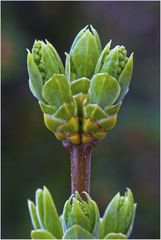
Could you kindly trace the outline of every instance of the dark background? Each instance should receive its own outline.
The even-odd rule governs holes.
[[[131,238],[155,239],[159,238],[159,51],[159,2],[150,2],[145,2],[2,2],[2,238],[30,238],[31,226],[27,206],[27,198],[34,199],[34,193],[37,188],[46,185],[52,193],[60,214],[64,203],[70,194],[70,169],[69,154],[47,129],[43,122],[43,117],[36,100],[29,91],[26,64],[27,48],[31,49],[34,39],[48,39],[55,47],[64,61],[65,57],[64,52],[69,50],[75,36],[86,24],[92,24],[99,32],[103,46],[112,38],[112,47],[119,43],[125,45],[129,54],[134,50],[134,71],[130,89],[119,114],[117,126],[109,133],[108,137],[97,146],[93,152],[91,186],[91,195],[96,201],[102,213],[110,199],[119,191],[123,194],[127,186],[131,188],[138,206],[134,228]]]

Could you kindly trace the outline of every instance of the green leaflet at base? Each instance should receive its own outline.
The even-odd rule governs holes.
[[[39,101],[40,109],[41,107],[42,112],[48,114],[52,114],[56,112],[57,108],[55,105],[49,105],[42,103],[44,102]]]
[[[64,123],[65,123],[65,121],[61,119],[54,118],[53,116],[48,114],[44,114],[44,121],[47,128],[51,131],[56,131],[57,127]]]
[[[82,126],[83,132],[88,133],[94,134],[95,133],[99,131],[100,129],[97,123],[98,122],[92,121],[92,120],[88,118],[89,119],[84,118],[83,121]]]
[[[61,125],[57,128],[57,132],[64,132],[77,133],[79,130],[79,123],[78,118],[71,118],[69,121]]]
[[[88,104],[88,105],[84,107],[84,113],[85,117],[87,117],[93,120],[99,120],[107,117],[107,114],[96,104]]]
[[[86,98],[86,94],[80,93],[76,95],[75,94],[74,99],[75,100],[77,107],[77,112],[78,116],[84,115],[83,114],[84,102]]]
[[[112,115],[105,119],[104,119],[97,121],[100,126],[106,131],[110,130],[111,129],[115,126],[117,119],[117,115],[115,114],[116,115]]]
[[[65,233],[63,237],[63,239],[96,239],[93,235],[81,227],[77,225],[75,225],[73,226],[65,232]]]
[[[119,102],[118,104],[110,106],[106,106],[104,110],[107,114],[112,115],[118,113],[120,109],[122,102]]]
[[[110,234],[106,235],[104,239],[127,239],[127,236],[121,233],[108,233]]]
[[[31,231],[31,238],[34,239],[56,239],[52,234],[45,230],[39,229]]]
[[[60,108],[55,112],[54,117],[66,120],[72,119],[70,118],[76,115],[76,106],[74,104],[70,104],[64,103],[64,105],[63,103],[61,107],[60,105]]]

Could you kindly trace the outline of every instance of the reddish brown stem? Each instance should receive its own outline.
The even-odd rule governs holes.
[[[71,193],[74,194],[77,190],[84,199],[84,194],[83,196],[82,192],[85,191],[88,193],[90,193],[90,186],[91,166],[91,152],[93,148],[97,143],[97,141],[94,141],[90,143],[84,144],[73,144],[67,141],[63,141],[63,146],[69,149],[70,153],[71,167]]]

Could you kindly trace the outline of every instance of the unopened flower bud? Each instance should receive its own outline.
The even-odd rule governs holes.
[[[135,216],[136,206],[136,202],[135,204],[132,193],[129,188],[126,193],[125,191],[125,196],[121,196],[121,198],[119,193],[115,196],[109,204],[106,209],[103,217],[100,223],[100,238],[105,238],[112,233],[118,234],[119,232],[127,236],[121,238],[129,237],[131,233]]]
[[[95,29],[91,26],[90,27],[86,27],[79,32],[75,39],[73,43],[69,54],[70,56],[70,61],[71,69],[70,69],[72,77],[71,80],[77,79],[83,77],[91,78],[94,72],[95,67],[98,59],[101,52],[101,45],[100,40],[98,34]]]
[[[76,192],[76,196],[75,197],[71,196],[64,206],[62,221],[63,221],[63,229],[64,233],[70,229],[73,229],[74,226],[78,226],[80,228],[75,228],[79,231],[83,231],[93,235],[93,237],[98,238],[99,232],[99,212],[98,208],[96,204],[90,197],[86,192],[85,194],[87,198],[87,202],[83,200],[80,196],[78,192]],[[71,237],[72,239],[72,234]]]

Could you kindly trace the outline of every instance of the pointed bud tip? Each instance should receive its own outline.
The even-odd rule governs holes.
[[[38,188],[35,193],[41,192],[44,191],[40,188]]]
[[[85,191],[81,192],[87,197],[87,200],[92,200],[92,199],[89,194]]]
[[[69,53],[65,52],[64,53],[66,57],[70,56]]]
[[[109,46],[111,46],[112,40],[111,38],[110,41],[108,43]]]
[[[27,199],[27,203],[29,206],[32,202],[30,199]]]
[[[45,42],[49,44],[51,43],[46,39],[45,38]]]
[[[29,54],[30,53],[31,54],[30,50],[27,48],[26,49],[27,53]]]
[[[44,184],[43,188],[43,192],[44,190],[45,192],[49,190],[47,188]]]

